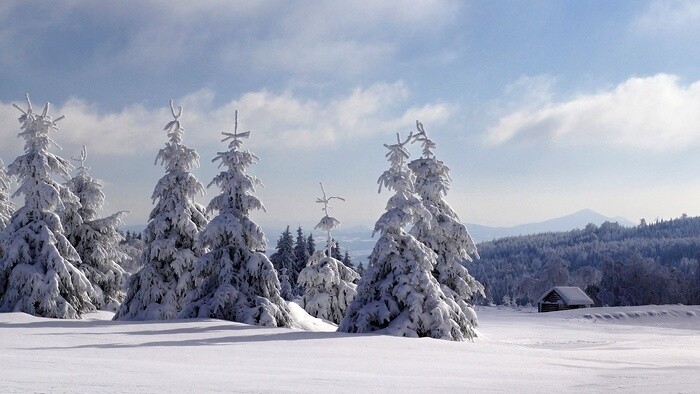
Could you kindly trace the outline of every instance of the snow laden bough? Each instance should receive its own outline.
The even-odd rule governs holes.
[[[430,221],[430,215],[414,191],[415,174],[405,165],[409,155],[405,146],[412,139],[412,132],[403,143],[397,133],[397,144],[384,146],[390,151],[386,154],[391,166],[378,179],[380,193],[382,185],[396,192],[388,201],[386,211],[375,224],[374,232],[381,234],[369,258],[369,266],[358,284],[357,295],[349,307],[346,315],[339,326],[339,331],[353,333],[376,332],[382,334],[413,337],[429,337],[451,340],[473,339],[475,333],[469,320],[457,303],[445,295],[432,273],[436,262],[436,255],[432,250],[404,231],[405,227],[413,224],[421,218]]]
[[[410,162],[408,166],[416,176],[415,189],[425,207],[431,214],[429,219],[425,216],[420,217],[412,228],[410,233],[436,253],[437,257],[433,272],[446,296],[458,304],[473,326],[477,325],[476,315],[469,303],[475,295],[483,295],[483,286],[470,275],[464,264],[479,258],[475,243],[466,228],[452,208],[443,198],[448,192],[450,185],[449,167],[435,157],[433,150],[437,146],[427,135],[422,124],[416,121],[417,130],[413,142],[421,142],[423,156]]]
[[[259,159],[247,150],[241,151],[243,139],[249,137],[250,132],[238,133],[238,119],[236,110],[234,133],[222,133],[225,137],[222,141],[230,141],[226,152],[219,152],[213,162],[220,161],[219,167],[226,167],[225,171],[220,172],[209,185],[216,184],[222,192],[212,200],[207,209],[218,213],[201,233],[199,240],[201,244],[211,250],[202,256],[197,265],[195,275],[202,280],[187,296],[187,301],[179,318],[215,318],[248,324],[277,327],[290,327],[293,323],[287,304],[280,296],[280,283],[273,265],[265,254],[265,238],[261,228],[248,218],[251,210],[265,210],[262,202],[252,194],[261,183],[259,179],[246,173],[246,169]]]
[[[119,249],[118,244],[123,238],[117,229],[126,213],[122,211],[104,218],[99,218],[97,213],[103,206],[105,202],[105,196],[102,190],[102,185],[90,175],[89,170],[84,164],[87,157],[87,150],[84,145],[80,156],[72,159],[80,163],[77,174],[66,183],[67,188],[80,200],[76,202],[66,202],[60,214],[66,237],[76,250],[81,258],[82,263],[79,268],[86,276],[95,289],[95,297],[92,301],[98,309],[115,311],[123,301],[125,296],[124,289],[128,275],[119,264],[129,257]]]
[[[334,245],[330,231],[339,226],[340,222],[328,214],[329,202],[333,199],[345,200],[343,198],[334,196],[328,197],[321,183],[321,189],[324,197],[317,199],[317,203],[325,204],[322,209],[325,214],[315,228],[327,232],[327,247],[325,251],[321,250],[314,252],[307,265],[300,273],[298,281],[304,292],[299,302],[301,306],[311,315],[338,324],[344,316],[348,306],[356,294],[356,283],[359,278],[359,274],[333,257],[331,251]]]
[[[81,258],[63,234],[63,227],[56,211],[63,207],[61,195],[77,202],[77,197],[63,186],[52,179],[51,173],[67,177],[70,170],[70,164],[65,160],[49,152],[49,145],[54,143],[48,133],[58,131],[56,124],[62,117],[53,120],[48,114],[49,106],[47,102],[41,115],[34,113],[27,94],[27,111],[13,105],[23,113],[20,118],[21,128],[19,136],[25,140],[24,155],[18,157],[9,165],[8,175],[18,178],[19,186],[13,197],[24,195],[24,205],[15,212],[0,237],[0,244],[4,253],[0,262],[0,312],[23,312],[37,316],[55,318],[80,318],[81,314],[96,309],[90,301],[94,294],[94,289],[84,274],[78,268]]]
[[[14,210],[13,204],[10,198],[9,189],[10,189],[11,179],[7,173],[4,162],[0,158],[0,232],[7,226]],[[2,254],[2,250],[0,247],[0,257]]]
[[[176,112],[171,99],[170,106],[174,119],[165,126],[169,140],[156,156],[156,162],[165,166],[166,174],[158,181],[151,198],[157,202],[150,214],[147,226],[143,234],[146,247],[141,256],[143,267],[135,274],[130,277],[126,299],[114,316],[114,320],[159,320],[176,318],[181,310],[187,293],[195,287],[195,278],[192,273],[202,250],[195,241],[206,224],[207,220],[204,207],[196,203],[194,199],[196,195],[205,193],[203,186],[190,171],[198,165],[199,157],[195,150],[184,145],[182,141],[184,130],[180,122],[182,107]]]

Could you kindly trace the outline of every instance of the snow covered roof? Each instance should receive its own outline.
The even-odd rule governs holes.
[[[567,305],[591,305],[595,303],[578,287],[554,286],[546,292],[544,294],[537,302],[542,302],[553,290],[557,293]]]

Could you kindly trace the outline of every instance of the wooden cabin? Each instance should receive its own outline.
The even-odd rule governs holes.
[[[546,292],[544,294],[538,301],[538,312],[548,312],[574,309],[591,307],[595,303],[578,287],[555,286]]]

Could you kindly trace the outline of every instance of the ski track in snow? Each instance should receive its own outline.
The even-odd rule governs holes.
[[[334,326],[306,315],[296,304],[290,304],[291,311],[304,329],[264,328],[217,320],[185,320],[149,322],[112,322],[108,311],[89,314],[82,320],[42,319],[19,313],[0,313],[0,393],[47,392],[93,393],[134,392],[507,392],[585,391],[591,392],[697,392],[700,381],[700,307],[679,305],[597,308],[539,314],[530,309],[478,308],[480,337],[473,342],[457,342],[329,332]]]

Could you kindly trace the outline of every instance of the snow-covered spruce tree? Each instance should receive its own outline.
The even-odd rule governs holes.
[[[422,124],[416,121],[417,131],[412,142],[422,143],[422,157],[410,162],[408,166],[416,176],[415,189],[425,207],[431,214],[431,218],[420,217],[409,233],[437,253],[437,258],[433,273],[440,284],[445,295],[456,302],[473,325],[478,324],[475,312],[468,303],[476,295],[483,295],[483,286],[470,275],[464,264],[479,257],[475,243],[466,228],[452,208],[443,198],[448,192],[450,185],[449,167],[435,157],[433,150],[437,146],[427,135]]]
[[[287,269],[283,268],[279,273],[280,291],[280,296],[286,300],[290,300],[294,299],[294,294],[292,286],[289,280],[289,276],[287,274]]]
[[[6,227],[9,222],[14,209],[13,208],[13,204],[10,198],[9,190],[11,184],[11,180],[7,173],[6,168],[3,161],[0,158],[0,232]],[[0,257],[2,254],[0,248]]]
[[[260,227],[249,218],[250,210],[265,210],[262,202],[252,194],[261,183],[259,179],[246,173],[247,168],[259,159],[248,150],[242,151],[243,139],[249,137],[250,132],[238,133],[238,114],[236,110],[233,134],[225,132],[223,141],[230,141],[226,152],[219,152],[213,161],[226,169],[218,174],[209,185],[216,184],[222,192],[209,203],[208,210],[219,212],[200,234],[200,243],[210,249],[198,262],[196,273],[202,280],[188,296],[186,304],[179,316],[183,318],[214,318],[256,325],[279,327],[290,327],[293,322],[287,305],[280,295],[280,283],[274,267],[265,254],[265,237]]]
[[[98,218],[98,211],[104,206],[105,198],[101,184],[89,175],[89,169],[83,165],[88,153],[84,146],[80,157],[73,159],[80,162],[76,175],[67,182],[66,186],[79,200],[79,204],[66,204],[66,211],[72,219],[70,226],[66,226],[66,236],[81,257],[82,263],[79,267],[84,273],[95,289],[96,293],[93,302],[98,309],[115,310],[123,301],[125,296],[124,289],[128,275],[120,264],[129,257],[119,249],[119,243],[123,238],[117,229],[127,212],[118,212],[104,218]],[[76,212],[70,212],[76,207]]]
[[[297,273],[301,272],[306,265],[310,257],[308,250],[308,246],[301,227],[300,225],[297,230],[297,235],[294,248],[295,260],[295,269]]]
[[[130,275],[137,272],[141,269],[143,262],[141,258],[145,245],[141,233],[134,233],[127,231],[124,236],[124,240],[120,241],[118,246],[119,250],[127,256],[127,258],[120,262],[120,266]]]
[[[294,251],[294,239],[290,231],[289,226],[287,226],[278,240],[276,245],[275,252],[270,257],[270,259],[279,276],[284,271],[286,274],[292,287],[292,296],[289,300],[297,293],[296,286],[299,272],[296,269],[296,257]]]
[[[331,256],[336,259],[338,260],[342,260],[343,257],[342,256],[340,252],[340,248],[339,243],[337,240],[333,239],[333,245],[331,249]]]
[[[356,271],[360,277],[364,276],[365,268],[363,263],[359,263],[359,264]]]
[[[357,294],[339,327],[339,331],[352,333],[375,332],[397,336],[426,337],[454,340],[470,339],[475,335],[471,323],[456,303],[445,295],[432,273],[437,257],[432,250],[404,231],[405,227],[413,224],[422,217],[429,221],[430,215],[414,191],[415,176],[405,163],[409,156],[405,146],[412,137],[412,133],[403,143],[397,133],[397,144],[384,146],[390,151],[386,155],[391,165],[379,178],[379,191],[384,186],[396,192],[388,201],[386,211],[375,224],[374,233],[381,234],[369,258],[369,264],[358,285]]]
[[[322,185],[323,198],[318,198],[316,202],[324,204],[323,210],[325,215],[315,228],[327,232],[327,247],[325,251],[321,250],[316,251],[299,275],[298,283],[304,292],[299,303],[310,315],[338,324],[344,316],[348,306],[356,294],[356,283],[359,278],[358,274],[339,260],[332,257],[330,253],[334,243],[330,232],[340,224],[338,220],[328,215],[329,202],[333,198],[345,201],[342,197],[327,197]]]
[[[343,264],[351,268],[353,267],[352,261],[350,255],[348,251],[346,250],[341,261],[343,262]]]
[[[157,202],[150,214],[147,226],[143,233],[145,247],[142,257],[143,267],[135,274],[130,277],[125,300],[115,315],[115,320],[159,320],[175,318],[182,308],[186,295],[195,287],[195,277],[193,273],[197,259],[202,255],[202,250],[195,241],[206,224],[207,220],[204,207],[195,202],[195,195],[204,193],[203,186],[190,171],[198,164],[199,156],[194,149],[185,146],[182,142],[184,130],[180,123],[182,107],[176,112],[171,99],[170,106],[174,119],[165,126],[169,140],[156,156],[156,162],[165,166],[166,174],[158,181],[151,198]]]
[[[24,155],[18,157],[8,166],[8,174],[18,179],[19,187],[14,196],[24,195],[24,205],[15,212],[0,237],[4,255],[0,261],[0,312],[23,312],[38,316],[57,318],[80,318],[81,314],[95,309],[90,300],[94,290],[87,278],[77,267],[80,263],[80,257],[63,234],[63,228],[56,210],[62,208],[61,194],[66,193],[65,187],[53,180],[51,174],[68,176],[70,165],[67,161],[49,152],[51,141],[49,134],[58,130],[56,122],[64,117],[52,120],[48,113],[49,106],[47,102],[41,115],[34,113],[27,95],[27,112],[15,105],[23,114],[20,118],[21,128],[19,136],[25,140]]]
[[[313,234],[310,233],[307,239],[307,251],[310,257],[316,250],[316,246],[315,241],[313,237]]]

